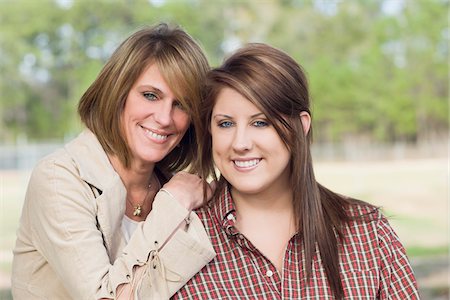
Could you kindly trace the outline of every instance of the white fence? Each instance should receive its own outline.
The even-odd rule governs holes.
[[[63,146],[63,143],[36,143],[30,144],[26,144],[8,145],[0,145],[0,169],[18,169],[22,170],[27,169],[31,169],[35,165],[38,160],[57,149]]]

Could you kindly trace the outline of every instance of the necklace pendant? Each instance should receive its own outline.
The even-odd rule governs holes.
[[[141,216],[142,209],[141,205],[136,205],[138,206],[134,207],[134,210],[133,215],[135,216],[139,216],[137,217]]]

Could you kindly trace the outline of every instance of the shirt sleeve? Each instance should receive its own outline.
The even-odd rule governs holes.
[[[173,254],[158,250],[158,245],[165,243],[167,248],[173,243],[185,250],[179,253],[186,264],[182,267],[190,269],[190,272],[196,272],[215,256],[206,233],[193,236],[178,227],[188,215],[188,211],[175,200],[160,192],[156,197],[152,211],[132,236],[128,244],[115,261],[111,261],[104,243],[102,233],[97,226],[95,203],[92,199],[92,193],[73,168],[46,160],[36,168],[31,177],[27,194],[27,208],[32,230],[33,240],[35,246],[57,275],[73,299],[86,299],[115,298],[117,287],[124,283],[132,284],[137,281],[133,271],[135,266],[146,266],[158,260],[159,272],[153,272],[152,277],[160,285],[144,285],[140,287],[150,293],[155,289],[167,288],[167,281],[175,279],[167,277],[163,262],[173,259]],[[185,276],[190,275],[182,269],[172,266],[171,272]],[[181,243],[175,238],[181,235],[187,242]],[[177,277],[174,281],[183,281]]]
[[[407,257],[406,252],[397,235],[392,228],[385,217],[381,216],[378,222],[379,252],[380,250],[380,283],[378,299],[396,299],[400,300],[407,299],[419,299],[419,295],[416,280],[412,269]]]

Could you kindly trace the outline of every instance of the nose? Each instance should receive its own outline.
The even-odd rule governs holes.
[[[251,150],[253,143],[251,136],[248,129],[244,126],[239,127],[238,125],[234,133],[232,148],[237,152],[244,152],[250,150]]]
[[[157,109],[154,113],[154,118],[157,123],[162,127],[166,127],[168,126],[172,123],[173,119],[173,108],[172,101],[160,101],[159,104],[160,104]]]

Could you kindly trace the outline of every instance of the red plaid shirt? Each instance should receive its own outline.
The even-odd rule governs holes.
[[[295,235],[289,242],[285,254],[282,272],[278,272],[274,265],[252,245],[253,244],[235,229],[235,208],[228,189],[210,208],[209,206],[196,212],[204,224],[216,252],[217,256],[174,295],[172,299],[334,299],[333,295],[327,281],[320,257],[317,252],[312,267],[312,275],[310,283],[306,282],[304,253],[300,234]],[[348,210],[351,215],[372,214],[371,220],[359,219],[348,223],[343,229],[344,238],[340,248],[340,261],[341,277],[346,299],[419,299],[416,282],[404,249],[397,236],[384,216],[377,210],[362,206],[356,206]]]

